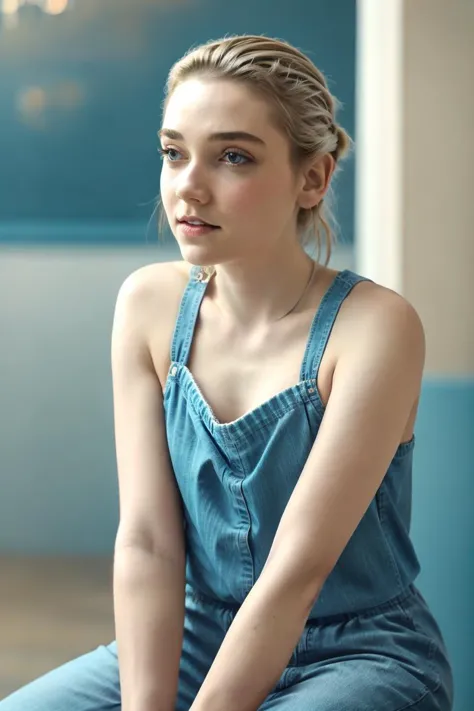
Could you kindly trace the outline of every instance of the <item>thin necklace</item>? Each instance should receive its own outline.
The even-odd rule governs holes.
[[[303,299],[308,290],[310,285],[312,282],[316,267],[316,261],[312,260],[312,268],[307,282],[300,296],[297,301],[291,309],[277,319],[275,321],[280,321],[294,311]]]
[[[310,274],[307,282],[300,296],[294,305],[284,314],[276,319],[277,322],[281,320],[293,312],[301,302],[306,294],[312,282],[313,278],[316,268],[316,261],[312,260],[312,266]],[[198,281],[207,282],[216,275],[215,271],[211,274],[206,277],[205,273],[202,269],[198,274],[196,278]]]

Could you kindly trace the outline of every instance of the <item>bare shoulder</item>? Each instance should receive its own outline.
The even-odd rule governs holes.
[[[386,348],[394,349],[402,355],[403,353],[424,359],[425,340],[422,322],[414,306],[406,299],[394,291],[371,281],[363,281],[354,288],[343,304],[337,325],[338,329],[337,339],[342,351],[362,349],[376,349],[378,345],[383,353]]]
[[[182,296],[189,278],[191,265],[183,261],[153,263],[139,268],[128,275],[121,285],[117,297],[114,320],[114,331],[126,330],[128,334],[127,341],[140,342],[143,348],[148,351],[159,379],[162,383],[169,366],[169,353],[172,335]]]
[[[139,300],[142,306],[155,298],[159,298],[164,296],[168,296],[170,291],[177,288],[188,279],[189,274],[191,267],[188,263],[181,261],[175,261],[171,262],[161,262],[149,264],[139,268],[134,271],[125,279],[120,288],[119,294],[128,299]]]

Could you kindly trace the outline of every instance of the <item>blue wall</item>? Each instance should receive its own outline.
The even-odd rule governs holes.
[[[436,615],[445,637],[452,659],[455,676],[455,711],[469,711],[474,708],[474,688],[472,670],[472,641],[474,637],[473,591],[474,587],[474,379],[444,379],[425,378],[417,426],[417,441],[414,460],[414,489],[413,536],[423,566],[419,582],[420,587]]]
[[[284,1],[280,0],[242,0],[238,3],[221,3],[216,0],[199,0],[193,3],[136,1],[125,3],[114,0],[82,0],[62,15],[51,18],[34,7],[23,7],[18,27],[0,33],[0,124],[2,128],[2,160],[0,164],[0,223],[7,223],[0,231],[0,241],[19,244],[54,242],[60,237],[69,244],[87,238],[87,229],[34,230],[44,222],[108,222],[127,221],[147,223],[158,191],[160,163],[156,148],[164,84],[169,67],[192,45],[227,34],[252,33],[283,37],[307,52],[327,75],[332,89],[346,106],[339,116],[344,126],[354,134],[355,0]],[[353,163],[349,163],[340,178],[338,215],[344,240],[353,239]],[[137,229],[112,231],[104,229],[103,243],[143,243],[143,232]]]

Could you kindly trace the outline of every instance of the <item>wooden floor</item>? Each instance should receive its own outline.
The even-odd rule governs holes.
[[[42,558],[30,559],[0,556],[0,699],[31,680],[65,662],[102,644],[106,644],[114,639],[112,592],[112,559],[46,559]]]

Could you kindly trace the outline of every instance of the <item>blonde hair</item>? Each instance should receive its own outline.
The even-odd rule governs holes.
[[[266,96],[274,110],[274,119],[289,138],[293,163],[297,167],[303,159],[331,153],[337,163],[347,153],[351,143],[349,136],[336,122],[335,115],[337,104],[335,97],[329,91],[325,77],[305,54],[284,41],[257,35],[241,35],[212,40],[189,51],[172,66],[168,77],[165,90],[164,110],[177,85],[194,76],[238,81]],[[334,220],[327,197],[311,209],[300,208],[297,221],[301,242],[305,247],[313,238],[317,244],[319,261],[323,241],[325,245],[326,265],[330,259],[334,236],[331,224]],[[162,211],[160,223],[162,227],[166,217]]]

